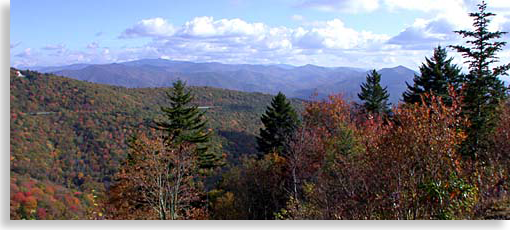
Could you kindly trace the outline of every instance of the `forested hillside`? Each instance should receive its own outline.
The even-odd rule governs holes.
[[[102,4],[103,11],[97,11],[97,4],[90,0],[63,4],[59,1],[14,1],[11,15],[9,141],[10,220],[86,219],[91,220],[431,220],[510,219],[510,89],[506,80],[510,76],[509,33],[510,0],[488,6],[486,1],[448,1],[438,5],[436,0],[413,2],[412,6],[404,1],[340,1],[308,0],[298,4],[287,2],[276,7],[267,1],[252,1],[249,5],[223,1],[200,1],[200,7],[191,1],[179,4],[169,1],[123,1],[121,12],[117,3]],[[267,15],[276,13],[279,17],[256,17],[257,9],[268,9]],[[62,21],[62,14],[53,14],[41,9],[58,9],[69,15]],[[375,21],[373,15],[383,16],[389,12],[393,16]],[[203,14],[203,9],[219,13],[212,15]],[[402,65],[418,67],[417,72]],[[344,65],[364,67],[324,67]],[[27,20],[27,14],[39,20]]]
[[[160,106],[166,106],[168,102],[165,95],[166,88],[142,88],[134,89],[83,82],[53,75],[27,71],[20,71],[24,76],[18,77],[15,69],[10,70],[11,133],[11,151],[10,155],[11,175],[11,218],[67,218],[80,218],[91,217],[89,213],[101,211],[93,210],[93,195],[102,198],[121,162],[125,158],[128,148],[126,142],[136,131],[148,130],[153,124],[152,120],[161,118]],[[213,131],[213,145],[218,151],[222,151],[229,162],[237,163],[239,155],[256,153],[255,136],[261,126],[260,116],[271,99],[270,95],[255,93],[248,93],[205,87],[193,87],[192,91],[196,96],[196,100],[192,102],[205,110],[209,128]],[[302,101],[292,100],[293,105],[298,109],[302,108]]]

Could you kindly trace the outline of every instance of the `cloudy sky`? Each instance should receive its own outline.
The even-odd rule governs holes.
[[[11,0],[10,59],[11,66],[48,66],[78,63],[111,63],[146,58],[160,58],[201,62],[243,63],[254,64],[289,64],[296,65],[313,64],[323,66],[347,66],[367,68],[392,67],[402,65],[416,69],[437,45],[463,44],[463,40],[451,31],[472,28],[468,12],[476,11],[476,4],[480,1],[468,0],[254,0],[142,0],[93,0],[79,1],[57,0]],[[490,26],[492,30],[510,31],[510,0],[488,0],[489,11],[497,13]],[[502,61],[510,62],[510,43],[500,55]],[[455,57],[459,64],[463,60],[451,50],[450,55]],[[506,35],[503,40],[510,41],[510,35]]]

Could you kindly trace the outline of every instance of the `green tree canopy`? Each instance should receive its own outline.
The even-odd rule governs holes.
[[[425,62],[420,67],[420,75],[415,75],[413,80],[414,84],[411,86],[406,82],[408,88],[406,92],[403,93],[403,98],[405,102],[410,104],[419,103],[422,101],[421,96],[425,93],[431,93],[442,98],[447,104],[451,104],[451,99],[448,94],[448,85],[452,85],[455,89],[459,90],[462,80],[461,68],[454,64],[452,64],[453,58],[448,58],[447,52],[445,48],[439,46],[434,49],[434,55],[430,58],[425,57]]]
[[[388,101],[389,95],[387,91],[387,87],[383,88],[380,84],[381,76],[375,69],[370,73],[366,76],[366,82],[361,84],[361,91],[358,95],[359,99],[363,101],[362,107],[365,113],[369,114],[378,115],[382,115],[387,114],[390,110]]]
[[[493,131],[498,119],[496,111],[499,105],[506,97],[506,89],[503,83],[498,77],[500,75],[507,75],[507,72],[510,68],[510,64],[508,64],[491,68],[491,64],[498,62],[497,52],[502,50],[507,42],[493,41],[506,33],[498,31],[494,32],[489,31],[490,16],[491,17],[496,15],[486,11],[487,5],[484,1],[478,5],[479,12],[468,14],[474,21],[473,23],[474,31],[468,31],[464,30],[454,31],[463,37],[472,39],[467,41],[468,47],[459,45],[451,46],[465,57],[469,66],[469,72],[466,77],[465,89],[463,89],[464,97],[463,109],[465,114],[471,123],[467,130],[468,137],[463,147],[463,153],[474,158],[479,158],[481,153],[490,145],[490,141],[487,137]]]
[[[264,127],[260,129],[260,136],[257,137],[258,149],[261,153],[265,154],[274,151],[281,153],[285,150],[285,144],[288,139],[292,137],[293,134],[299,125],[299,122],[297,114],[293,108],[287,100],[285,95],[280,92],[273,98],[271,104],[261,118]]]
[[[219,156],[216,154],[208,150],[208,143],[212,133],[206,129],[207,120],[204,117],[205,112],[199,110],[197,105],[192,105],[191,103],[194,98],[190,90],[186,90],[186,84],[180,80],[179,80],[174,83],[172,88],[166,94],[170,102],[170,107],[161,107],[161,111],[165,114],[166,120],[162,121],[154,121],[158,129],[164,131],[166,134],[165,139],[168,143],[172,143],[178,145],[185,143],[197,144],[197,151],[201,169],[202,168],[213,168],[219,160]]]

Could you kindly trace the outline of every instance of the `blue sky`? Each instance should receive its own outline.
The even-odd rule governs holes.
[[[477,1],[471,0],[423,0],[419,1],[397,0],[230,0],[201,1],[195,0],[180,1],[158,0],[94,0],[80,1],[58,0],[11,0],[11,11],[10,48],[11,66],[47,66],[80,63],[104,63],[119,62],[145,58],[162,58],[203,62],[214,61],[226,63],[315,65],[328,66],[349,66],[367,68],[377,68],[403,65],[416,69],[426,56],[430,56],[434,47],[438,45],[462,44],[462,40],[451,31],[461,29],[470,29],[471,22],[466,13],[473,11]],[[490,10],[498,14],[491,25],[492,29],[510,31],[510,0],[488,0]],[[510,47],[501,52],[502,61],[510,61]],[[451,55],[456,57],[459,64],[463,60],[452,51]]]

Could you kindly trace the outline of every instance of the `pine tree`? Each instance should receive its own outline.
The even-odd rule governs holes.
[[[199,111],[198,106],[190,104],[194,97],[189,90],[186,90],[186,84],[180,80],[179,80],[173,84],[173,88],[168,92],[166,94],[170,102],[170,107],[161,107],[161,111],[165,114],[166,120],[162,121],[154,121],[158,129],[166,132],[165,141],[172,144],[177,145],[189,143],[193,144],[197,144],[197,153],[201,168],[211,168],[215,166],[219,159],[219,156],[208,150],[207,144],[209,141],[212,133],[206,129],[206,121],[204,117],[205,112]]]
[[[458,51],[466,58],[469,65],[469,73],[466,77],[466,83],[464,89],[464,101],[463,105],[464,113],[470,122],[470,126],[466,129],[468,137],[463,147],[463,153],[475,159],[479,159],[482,155],[484,151],[491,143],[487,138],[494,129],[497,121],[497,108],[501,101],[505,99],[506,95],[506,90],[502,81],[497,77],[500,75],[507,75],[507,72],[510,68],[510,64],[499,66],[491,69],[490,65],[498,61],[497,52],[502,50],[507,42],[491,41],[499,38],[506,33],[498,31],[494,32],[489,32],[488,27],[491,20],[488,18],[496,15],[486,11],[487,4],[484,1],[478,5],[479,12],[469,14],[474,20],[474,31],[459,30],[461,31],[454,31],[465,38],[472,38],[472,40],[468,40],[469,47],[457,45],[451,47]]]
[[[270,106],[266,110],[265,114],[262,115],[261,120],[264,126],[264,127],[260,129],[260,137],[257,137],[258,150],[264,154],[275,151],[281,154],[285,152],[286,143],[292,136],[299,125],[299,122],[297,114],[286,98],[285,95],[280,92],[273,98]]]
[[[461,68],[454,64],[452,64],[453,58],[448,58],[446,49],[439,46],[433,50],[435,51],[431,59],[425,57],[426,61],[420,67],[420,75],[415,75],[413,80],[414,82],[413,87],[406,82],[408,88],[406,92],[403,93],[404,102],[411,104],[422,102],[421,96],[425,93],[431,93],[442,98],[447,104],[451,104],[451,99],[448,94],[448,85],[452,85],[457,91],[460,87],[462,80]]]
[[[361,84],[361,93],[358,94],[359,99],[363,101],[362,107],[365,113],[373,115],[385,115],[389,113],[390,109],[388,101],[389,95],[387,91],[387,87],[383,88],[380,84],[381,76],[375,69],[370,73],[366,76],[366,82]]]

